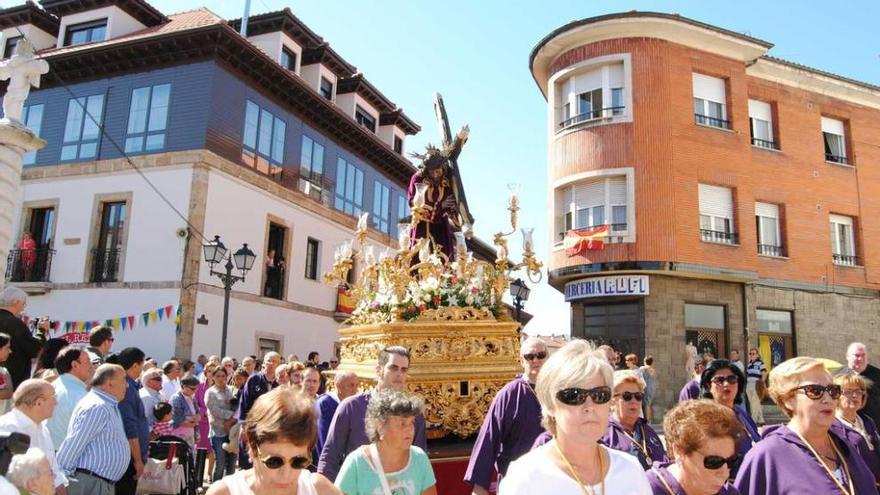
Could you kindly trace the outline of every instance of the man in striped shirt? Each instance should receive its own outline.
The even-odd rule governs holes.
[[[92,389],[79,403],[75,409],[69,425],[67,436],[58,450],[57,459],[59,465],[68,475],[70,482],[68,489],[69,495],[114,495],[114,484],[122,477],[128,467],[130,458],[130,449],[119,410],[117,405],[125,396],[126,389],[125,372],[121,366],[112,364],[103,364],[96,369],[92,382]]]

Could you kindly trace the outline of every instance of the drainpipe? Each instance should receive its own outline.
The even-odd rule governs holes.
[[[747,351],[749,347],[749,321],[748,290],[748,284],[743,281],[741,288],[743,311],[743,342],[744,346],[743,350]]]
[[[247,29],[249,17],[251,0],[245,0],[244,14],[243,15],[241,24],[240,31],[241,36],[247,38]]]

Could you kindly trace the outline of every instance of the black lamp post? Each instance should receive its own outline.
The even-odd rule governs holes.
[[[232,286],[239,281],[244,281],[246,273],[252,268],[257,256],[249,249],[246,243],[233,254],[231,253],[227,256],[228,251],[221,241],[219,236],[215,236],[213,241],[206,242],[203,247],[205,259],[210,265],[210,275],[216,275],[222,281],[224,288],[224,306],[221,343],[221,356],[226,356],[229,304]],[[214,266],[225,259],[226,262],[224,266],[226,272],[214,270]],[[241,271],[241,277],[232,273],[234,267]]]
[[[510,283],[510,293],[514,300],[514,306],[516,310],[516,320],[521,323],[520,318],[520,314],[524,305],[524,301],[527,301],[530,293],[530,289],[521,279],[517,279]]]

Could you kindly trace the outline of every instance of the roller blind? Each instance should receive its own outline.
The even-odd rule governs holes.
[[[825,132],[841,136],[844,136],[844,125],[842,121],[837,120],[825,117],[821,118],[822,131]]]
[[[614,177],[609,179],[609,201],[611,205],[623,205],[627,204],[626,177]]]
[[[588,72],[576,75],[574,78],[573,90],[575,94],[579,94],[596,89],[602,88],[602,67]]]
[[[586,207],[601,206],[605,204],[605,195],[604,180],[590,182],[579,184],[574,187],[575,202],[578,209]]]
[[[700,214],[733,219],[733,210],[732,189],[718,186],[699,184],[699,192]]]
[[[756,203],[756,215],[759,216],[773,218],[779,218],[779,209],[778,205],[774,204],[764,203]]]
[[[852,217],[845,216],[841,215],[831,214],[830,217],[830,221],[833,223],[841,224],[845,225],[852,226],[853,222]]]
[[[751,118],[755,118],[770,122],[772,121],[772,115],[771,104],[764,102],[750,99],[748,103],[749,105],[749,115]]]
[[[609,84],[611,88],[624,87],[624,68],[623,64],[617,64],[608,66],[609,74]]]
[[[693,73],[693,85],[694,97],[719,103],[726,104],[726,98],[725,81],[722,79],[704,75],[703,74]]]

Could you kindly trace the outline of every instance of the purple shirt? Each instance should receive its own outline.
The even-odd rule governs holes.
[[[320,455],[327,438],[332,420],[339,405],[337,394],[325,393],[317,397],[316,406],[318,413],[318,432],[316,446],[316,450]]]
[[[741,493],[753,495],[839,494],[840,490],[835,482],[815,458],[809,449],[791,429],[784,425],[775,425],[766,427],[762,440],[756,444],[745,457],[735,481],[734,485]],[[854,446],[830,432],[832,440],[836,445],[849,469],[856,495],[877,495],[874,477]]]
[[[330,426],[328,435],[320,456],[318,471],[332,481],[336,478],[346,456],[359,447],[370,443],[366,433],[365,421],[368,402],[371,396],[371,392],[362,392],[344,400],[339,404]],[[424,417],[420,414],[415,420],[415,434],[413,444],[427,452],[426,429]]]
[[[609,419],[608,428],[605,435],[598,441],[610,448],[631,454],[637,458],[644,469],[649,469],[653,461],[663,461],[667,460],[665,449],[657,433],[641,418],[637,418],[632,435],[625,431],[625,427],[612,415]],[[641,444],[645,443],[651,462],[647,460],[640,447],[633,443],[628,434]]]
[[[681,389],[678,400],[679,402],[683,402],[689,400],[696,399],[700,398],[701,394],[700,380],[699,378],[695,378],[690,381]]]
[[[646,472],[653,495],[683,495],[688,495],[674,476],[669,472],[668,468],[671,462],[657,462]],[[725,483],[715,495],[740,495],[740,492],[728,482]],[[671,494],[666,484],[673,490]]]
[[[870,449],[866,440],[859,432],[851,428],[836,418],[831,427],[831,431],[837,436],[844,439],[857,449],[874,476],[875,481],[880,481],[880,451],[880,440],[875,422],[870,417],[860,415],[863,421],[865,429],[873,444],[874,450]]]
[[[495,396],[492,401],[473,448],[464,481],[472,485],[478,485],[488,489],[492,480],[493,471],[496,467],[501,476],[506,475],[508,464],[530,450],[535,440],[544,430],[541,424],[541,408],[531,384],[521,378],[517,378],[504,386]]]

